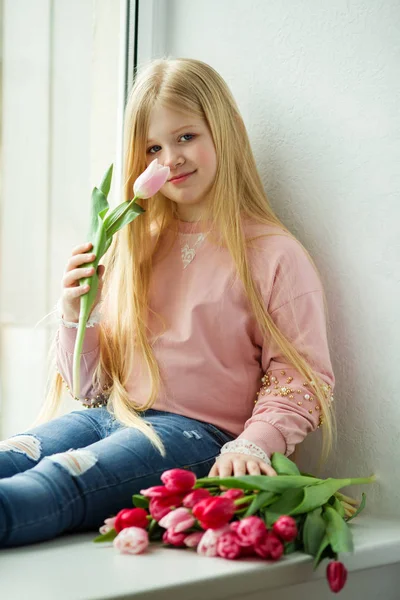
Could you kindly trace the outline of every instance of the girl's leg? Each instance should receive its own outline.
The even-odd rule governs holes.
[[[5,478],[32,468],[44,457],[73,448],[81,448],[99,441],[105,436],[105,429],[110,426],[111,416],[104,407],[79,411],[75,411],[31,429],[25,433],[16,435],[8,439],[0,442],[0,479]]]
[[[65,532],[95,530],[102,524],[104,519],[116,514],[120,509],[132,507],[132,495],[147,487],[161,484],[160,477],[164,470],[175,468],[186,468],[192,470],[199,477],[206,476],[224,443],[231,440],[231,436],[210,425],[171,413],[149,410],[145,415],[163,441],[166,449],[166,457],[162,457],[143,434],[135,429],[122,427],[114,421],[114,429],[109,436],[83,449],[64,452],[43,459],[32,469],[0,482],[0,547],[10,547],[50,539]]]

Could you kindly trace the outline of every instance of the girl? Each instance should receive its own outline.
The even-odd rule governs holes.
[[[81,363],[81,397],[75,399],[87,408],[54,419],[63,382],[72,389],[72,361],[81,295],[88,290],[79,286],[79,279],[94,272],[84,266],[93,259],[90,243],[74,249],[63,278],[60,324],[54,344],[57,370],[39,425],[0,444],[0,546],[7,547],[51,538],[66,532],[98,529],[105,519],[131,504],[132,494],[159,483],[162,471],[176,467],[191,469],[198,477],[252,474],[276,475],[269,462],[275,450],[290,456],[306,435],[324,423],[323,460],[332,448],[334,422],[331,405],[334,380],[327,342],[323,287],[313,262],[303,247],[273,213],[262,186],[242,118],[226,83],[212,67],[196,59],[155,59],[138,73],[126,109],[125,130],[124,199],[131,199],[134,180],[154,159],[171,170],[168,180],[154,197],[139,202],[147,211],[116,234],[99,272],[101,283],[96,301],[98,316],[88,322]]]

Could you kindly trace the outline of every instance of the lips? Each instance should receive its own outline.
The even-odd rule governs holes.
[[[181,178],[187,175],[189,175],[195,172],[193,171],[194,172],[189,172],[183,173],[177,176],[172,177],[169,181],[169,182],[174,180],[177,179]]]

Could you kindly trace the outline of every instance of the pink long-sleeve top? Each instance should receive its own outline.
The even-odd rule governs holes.
[[[218,248],[207,238],[197,246],[194,260],[185,269],[182,258],[188,255],[182,249],[185,243],[194,246],[202,229],[196,224],[178,221],[180,234],[168,254],[156,253],[149,297],[150,307],[157,313],[161,313],[168,327],[152,346],[160,368],[163,384],[153,408],[176,413],[213,424],[237,437],[256,444],[270,456],[275,451],[290,455],[307,434],[318,427],[321,411],[310,387],[283,356],[275,344],[263,341],[261,332],[251,311],[242,283],[235,276],[234,264],[227,250]],[[329,353],[321,282],[300,243],[286,236],[276,227],[247,221],[245,227],[246,237],[264,236],[254,241],[248,251],[252,273],[271,317],[282,333],[310,363],[317,374],[326,384],[327,394],[333,393],[334,377]],[[94,369],[99,360],[99,330],[97,325],[86,330],[81,369],[81,395],[87,398],[96,395],[91,382]],[[57,338],[57,366],[65,381],[72,387],[72,361],[76,330],[60,325]],[[127,392],[136,402],[144,403],[151,388],[146,369],[137,361],[127,383]],[[156,335],[159,321],[150,319],[151,331]],[[165,233],[165,242],[169,243],[173,234],[170,230]]]

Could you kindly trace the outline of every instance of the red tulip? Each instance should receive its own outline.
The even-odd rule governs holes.
[[[161,479],[165,486],[170,492],[175,493],[188,492],[192,489],[196,481],[196,476],[193,472],[183,469],[173,469],[165,471],[161,476]]]
[[[336,593],[342,590],[346,582],[347,578],[347,570],[342,562],[336,561],[332,561],[327,565],[326,574],[329,586],[332,592]]]
[[[298,532],[296,522],[292,517],[288,516],[280,516],[274,524],[272,529],[275,534],[282,540],[287,542],[291,542],[295,540]]]
[[[193,507],[193,515],[199,520],[200,526],[204,529],[219,529],[229,522],[235,512],[235,507],[234,503],[231,499],[222,497],[210,497],[200,501]]]
[[[142,508],[135,508],[131,509],[122,509],[117,515],[115,519],[114,528],[116,531],[118,533],[124,529],[129,527],[146,528],[148,523],[148,519],[147,518],[148,514],[146,510]]]

